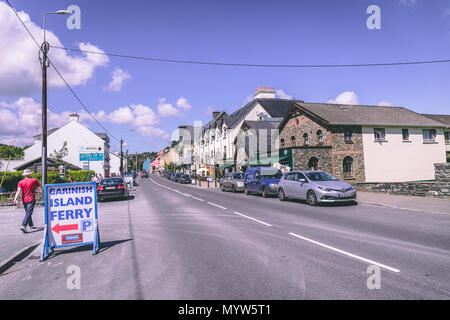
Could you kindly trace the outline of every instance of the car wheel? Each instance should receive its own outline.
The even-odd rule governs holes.
[[[278,192],[278,197],[280,201],[284,201],[286,200],[286,196],[284,191],[281,187]]]
[[[314,191],[313,192],[312,190],[307,193],[307,203],[311,206],[317,206],[318,204],[317,197]]]
[[[234,184],[232,187],[232,192],[235,193],[236,193],[236,188]]]
[[[220,187],[221,191],[224,192],[225,190],[223,184],[221,184]]]
[[[262,196],[265,198],[269,197],[268,196],[267,190],[268,189],[264,188],[262,190]]]

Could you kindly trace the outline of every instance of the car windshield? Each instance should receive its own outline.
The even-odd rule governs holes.
[[[272,168],[262,168],[261,171],[261,173],[264,178],[275,179],[279,179],[282,177],[282,173],[280,170]]]
[[[306,173],[307,177],[312,181],[337,181],[338,179],[324,172],[308,172],[310,173]]]
[[[183,174],[182,177],[185,178],[189,178],[189,175],[185,174]]]
[[[244,179],[244,177],[243,173],[234,173],[233,176],[234,179]]]
[[[100,184],[103,185],[109,185],[118,184],[122,184],[124,183],[122,178],[111,178],[109,179],[103,179]]]

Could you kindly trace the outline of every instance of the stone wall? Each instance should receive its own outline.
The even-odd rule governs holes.
[[[447,164],[435,164],[436,181],[430,182],[413,182],[391,183],[384,182],[376,183],[355,183],[354,186],[357,190],[368,192],[375,192],[399,195],[414,196],[433,197],[446,199],[450,199],[450,164],[446,163]],[[450,209],[450,203],[449,205],[449,211]]]

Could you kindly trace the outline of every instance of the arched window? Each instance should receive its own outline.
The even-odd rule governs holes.
[[[343,163],[343,172],[344,178],[351,177],[353,176],[353,158],[349,156],[348,156],[344,158]]]
[[[285,146],[285,141],[282,137],[280,140],[281,148],[284,148]]]
[[[313,158],[310,158],[308,166],[310,171],[314,171],[318,170],[318,159],[315,157],[311,157]]]
[[[319,144],[323,144],[323,135],[322,130],[318,130],[317,133],[318,138],[318,142]]]
[[[294,140],[296,140],[295,137],[296,136],[291,136],[291,140],[292,146],[295,146],[296,141]]]
[[[309,138],[307,133],[306,133],[303,135],[304,143],[305,146],[309,145]]]

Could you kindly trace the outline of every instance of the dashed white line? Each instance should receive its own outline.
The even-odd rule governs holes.
[[[270,227],[273,226],[269,224],[257,219],[250,217],[235,211],[232,211],[236,214],[249,219],[262,224]]]
[[[207,203],[211,205],[212,205],[225,210],[226,209],[228,209],[224,207],[214,203],[210,202]]]
[[[350,253],[340,249],[336,248],[330,246],[316,241],[299,235],[294,233],[290,233],[288,234],[295,237],[309,242],[323,247],[331,250],[348,256],[362,261],[368,263],[372,265],[376,265],[380,267],[396,273],[400,273],[400,270],[393,268],[388,266],[369,259]]]
[[[191,195],[192,198],[198,200],[198,201],[202,201],[202,202],[205,200],[192,196]]]

